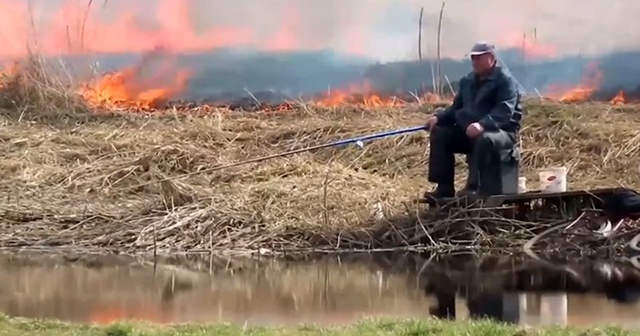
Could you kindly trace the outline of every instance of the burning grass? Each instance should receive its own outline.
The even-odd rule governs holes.
[[[278,158],[222,170],[212,170],[217,166],[371,132],[418,125],[425,121],[430,107],[359,109],[347,107],[325,109],[310,109],[265,113],[246,113],[221,110],[201,115],[168,111],[154,116],[135,114],[79,114],[43,121],[33,114],[30,118],[15,118],[15,113],[8,111],[0,124],[3,158],[0,163],[3,227],[0,243],[3,247],[59,247],[116,249],[121,251],[146,250],[240,250],[308,248],[368,248],[386,244],[373,234],[374,209],[380,209],[389,218],[406,213],[403,203],[430,187],[426,181],[427,133],[418,133],[369,143],[363,151],[355,147],[326,149],[285,158]],[[640,117],[635,106],[611,106],[603,104],[566,105],[551,103],[529,102],[525,126],[522,132],[524,152],[524,172],[531,184],[537,181],[536,168],[563,165],[570,167],[570,188],[584,188],[622,185],[639,188]]]

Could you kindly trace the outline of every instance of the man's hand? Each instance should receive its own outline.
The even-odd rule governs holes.
[[[467,136],[471,138],[474,138],[478,136],[484,132],[484,128],[480,124],[476,122],[477,123],[473,123],[468,126],[466,132]]]
[[[435,116],[431,116],[433,117],[430,117],[425,125],[425,130],[430,131],[434,130],[433,129],[436,125],[438,121],[438,118]]]

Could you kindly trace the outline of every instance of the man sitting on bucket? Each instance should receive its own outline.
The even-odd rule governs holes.
[[[516,81],[508,71],[497,64],[495,46],[485,42],[478,42],[472,48],[470,54],[473,71],[459,81],[459,88],[451,106],[438,111],[427,121],[426,128],[430,133],[430,147],[428,180],[438,185],[434,191],[425,193],[425,198],[456,197],[454,184],[455,166],[454,153],[468,154],[469,176],[465,189],[458,196],[476,193],[479,187],[478,167],[490,157],[490,152],[513,148],[517,142],[517,135],[522,117],[521,102],[521,95]]]

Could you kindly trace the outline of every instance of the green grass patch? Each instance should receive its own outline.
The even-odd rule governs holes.
[[[122,323],[105,326],[97,326],[28,319],[15,319],[3,317],[0,320],[0,336],[9,335],[58,336],[62,335],[93,336],[161,336],[177,335],[186,336],[203,336],[208,335],[231,336],[240,335],[269,336],[342,335],[346,336],[367,335],[374,335],[421,336],[426,335],[459,336],[463,335],[476,336],[527,336],[532,335],[571,336],[571,335],[594,336],[640,335],[640,331],[625,330],[620,328],[606,327],[592,329],[562,328],[558,327],[534,328],[526,328],[487,321],[453,322],[427,319],[423,320],[364,320],[353,325],[328,327],[310,326],[288,327],[250,327],[238,325],[221,324],[209,325],[176,325],[166,326],[138,323]]]

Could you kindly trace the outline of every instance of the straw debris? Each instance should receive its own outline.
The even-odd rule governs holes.
[[[364,134],[422,124],[432,110],[431,106],[371,109],[350,107],[318,109],[305,106],[295,111],[248,113],[212,109],[208,114],[170,111],[162,111],[152,115],[137,113],[91,113],[63,90],[64,84],[41,80],[34,74],[28,81],[3,87],[0,91],[0,106],[4,107],[0,121],[0,146],[4,155],[0,165],[0,195],[4,200],[0,213],[4,219],[0,246],[38,248],[65,247],[127,251],[158,250],[221,251],[275,251],[284,249],[397,247],[406,245],[395,238],[384,240],[380,227],[392,232],[389,218],[406,216],[408,210],[403,203],[432,187],[426,182],[427,133],[416,133],[375,141],[360,149],[355,146],[332,148],[220,170],[213,167]],[[635,106],[612,106],[601,104],[570,105],[533,101],[529,103],[522,137],[524,159],[523,172],[531,185],[537,181],[536,168],[568,165],[570,188],[608,187],[621,184],[633,188],[639,186],[640,116]],[[460,158],[459,184],[465,179],[464,162]]]

